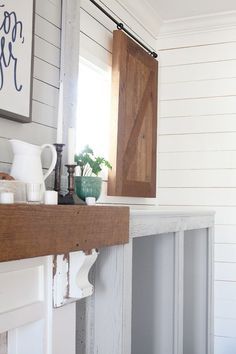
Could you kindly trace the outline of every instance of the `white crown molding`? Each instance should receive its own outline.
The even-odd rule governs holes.
[[[130,13],[155,39],[157,38],[162,24],[162,20],[160,16],[154,8],[150,4],[147,0],[144,0],[136,2],[133,0],[116,0],[122,7],[126,9],[126,11]]]
[[[236,11],[232,11],[230,12],[218,13],[214,14],[192,17],[182,18],[174,20],[164,21],[162,23],[159,34],[159,38],[163,38],[175,35],[176,36],[192,33],[207,31],[213,30],[217,30],[229,28],[236,28]]]

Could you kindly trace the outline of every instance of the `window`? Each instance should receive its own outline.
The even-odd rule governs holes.
[[[100,155],[108,159],[109,143],[110,106],[111,78],[111,71],[103,69],[93,64],[84,58],[80,58],[79,69],[79,86],[78,109],[77,134],[76,135],[76,151],[80,152],[85,145],[89,145],[94,151],[95,155]]]

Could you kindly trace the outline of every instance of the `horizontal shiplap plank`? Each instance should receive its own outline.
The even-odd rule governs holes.
[[[81,31],[80,42],[80,55],[95,64],[105,69],[106,68],[111,67],[112,63],[112,57],[111,53],[97,43],[95,42],[83,33]]]
[[[216,225],[215,230],[215,242],[219,244],[236,244],[236,225]],[[235,286],[235,295],[236,293],[236,284]],[[236,299],[236,294],[235,297]]]
[[[224,263],[216,262],[215,265],[215,280],[226,281],[231,281],[235,282],[236,280],[236,264],[234,263]]]
[[[236,338],[236,330],[235,332],[236,324],[236,320],[234,319],[215,319],[215,335],[218,336],[222,336],[227,337]],[[224,354],[229,354],[226,352],[224,352]]]
[[[236,338],[229,338],[225,337],[215,336],[215,345],[214,354],[235,354],[236,352]],[[220,328],[220,326],[217,327]]]
[[[113,38],[112,33],[86,12],[83,10],[81,10],[81,19],[80,30],[97,43],[98,43],[109,51],[112,52],[112,42]]]
[[[34,78],[38,79],[53,86],[57,88],[59,88],[59,77],[60,73],[59,68],[57,68],[54,66],[36,57],[34,59]]]
[[[236,169],[236,151],[198,151],[196,152],[178,152],[164,153],[160,153],[158,158],[159,168],[160,170],[165,169],[170,170],[174,169],[178,170],[207,169]]]
[[[47,126],[56,128],[57,126],[57,116],[58,112],[57,107],[52,107],[36,101],[33,101],[32,106],[32,121]]]
[[[215,303],[214,310],[214,314],[216,318],[227,318],[236,319],[236,299],[234,300],[216,300]]]
[[[213,18],[213,26],[211,26],[210,17],[206,18],[207,23],[205,22],[206,27],[206,31],[189,31],[189,33],[186,33],[186,23],[182,22],[183,26],[183,34],[176,33],[176,26],[174,32],[169,34],[170,35],[159,36],[157,46],[159,50],[168,50],[171,48],[180,48],[207,45],[217,44],[231,42],[235,42],[236,34],[236,30],[235,26],[230,27],[226,26],[227,27],[220,26],[220,31],[217,25],[215,28],[214,15]],[[174,21],[173,23],[174,27],[175,25]]]
[[[173,49],[160,52],[160,58],[161,66],[179,65],[196,63],[205,62],[210,62],[223,61],[227,60],[236,59],[236,42],[231,42],[229,43],[215,44],[207,46],[200,46],[184,48]]]
[[[236,77],[236,60],[228,60],[230,61],[225,61],[205,63],[195,64],[183,65],[168,67],[161,67],[159,76],[161,85],[166,83],[187,82],[192,82],[202,80],[210,80],[230,78]]]
[[[161,205],[186,205],[192,206],[196,205],[201,206],[213,206],[211,207],[220,206],[232,206],[236,207],[236,188],[159,188],[159,197],[161,201]]]
[[[39,58],[52,65],[53,65],[58,68],[60,67],[60,49],[54,46],[48,42],[44,40],[39,37],[35,36],[34,47],[34,55]]]
[[[169,135],[163,135],[159,137],[159,151],[162,152],[192,151],[211,151],[236,150],[236,132],[229,132],[225,133],[221,133],[191,134]]]
[[[198,187],[208,188],[215,187],[236,188],[236,170],[217,170],[211,169],[213,170],[174,170],[170,172],[170,170],[160,171],[159,176],[159,187],[191,187],[193,188]]]
[[[61,33],[60,29],[40,16],[39,17],[36,13],[35,20],[35,34],[41,38],[52,44],[57,47],[60,48],[61,43],[60,42],[60,33]]]
[[[207,116],[183,117],[167,118],[163,118],[159,120],[159,135],[172,134],[178,134],[195,133],[218,132],[229,132],[236,131],[236,114],[230,115],[217,115]]]
[[[230,282],[220,281],[216,281],[215,284],[214,288],[215,292],[215,298],[216,300],[233,301],[231,300],[235,301],[236,299],[236,282]]]
[[[174,100],[185,99],[198,98],[205,97],[203,98],[214,97],[220,97],[226,96],[235,95],[236,89],[236,78],[226,78],[228,79],[206,80],[191,82],[186,82],[163,84],[161,85],[160,94],[160,100]]]
[[[236,95],[231,97],[223,97],[201,98],[189,99],[168,101],[164,101],[160,102],[160,117],[164,118],[165,117],[181,117],[213,115],[228,114],[236,114],[236,104],[235,106]]]
[[[36,79],[34,79],[33,82],[33,99],[40,102],[50,106],[53,107],[57,107],[58,101],[58,89],[46,84],[46,83],[40,81]]]
[[[35,9],[37,14],[52,23],[56,26],[60,28],[61,26],[61,0],[51,1],[53,0],[37,0],[36,3],[36,7]]]
[[[215,261],[220,262],[231,262],[236,263],[236,245],[234,244],[216,244],[215,247]]]

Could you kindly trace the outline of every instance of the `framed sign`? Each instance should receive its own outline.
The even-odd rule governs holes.
[[[23,122],[31,122],[32,82],[33,50],[34,10],[34,0],[0,0],[0,117]]]

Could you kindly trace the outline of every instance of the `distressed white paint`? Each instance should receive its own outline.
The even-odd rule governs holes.
[[[184,301],[186,290],[183,285],[185,268],[184,240],[186,231],[190,233],[199,247],[194,254],[199,266],[196,271],[198,275],[197,279],[205,282],[207,290],[204,297],[193,305],[205,320],[204,325],[206,330],[202,331],[200,323],[196,322],[194,328],[197,336],[205,341],[205,352],[199,352],[199,347],[195,346],[197,354],[213,354],[213,347],[211,346],[213,329],[213,313],[211,305],[213,301],[212,288],[212,240],[207,230],[212,230],[214,223],[214,213],[206,212],[183,212],[177,211],[167,212],[152,208],[151,210],[131,210],[131,216],[130,233],[131,239],[129,244],[102,250],[95,267],[95,292],[92,299],[88,301],[85,310],[80,304],[77,311],[78,321],[78,331],[77,351],[88,354],[131,354],[131,348],[132,331],[131,324],[132,298],[132,268],[135,276],[135,284],[133,288],[133,302],[139,310],[133,317],[134,322],[136,314],[139,319],[136,325],[133,329],[134,341],[135,335],[140,327],[145,331],[142,325],[147,319],[145,311],[142,313],[140,306],[151,308],[151,317],[156,325],[155,329],[148,327],[147,331],[155,331],[146,336],[151,340],[146,342],[146,348],[151,348],[152,342],[156,349],[155,353],[172,352],[178,354],[182,354],[183,340],[185,334],[186,322],[183,315]],[[142,265],[146,267],[154,261],[159,264],[153,268],[149,267],[149,273],[145,272]],[[157,295],[159,293],[152,302],[150,293],[155,287]],[[200,247],[202,237],[205,241],[205,248]],[[165,328],[173,328],[173,332],[161,331]],[[137,273],[133,267],[136,265],[142,274]],[[201,294],[200,284],[196,282],[197,289]],[[142,336],[140,346],[136,341],[136,348],[141,348]],[[146,254],[146,258],[141,261],[142,254]],[[138,247],[139,253],[136,252],[138,243],[143,246]],[[150,284],[142,287],[141,278],[144,284]],[[205,263],[200,260],[205,256]],[[193,267],[188,260],[188,267]],[[163,298],[160,294],[166,294]],[[143,315],[143,323],[140,319]],[[150,250],[145,253],[145,249]],[[89,324],[89,329],[85,323]]]
[[[91,254],[86,254],[82,251],[78,252],[74,252],[67,255],[59,255],[54,257],[53,297],[54,308],[60,307],[66,304],[77,301],[85,297],[92,295],[94,290],[94,286],[90,283],[88,278],[89,274],[91,268],[95,262],[98,256],[98,252],[92,249]]]

